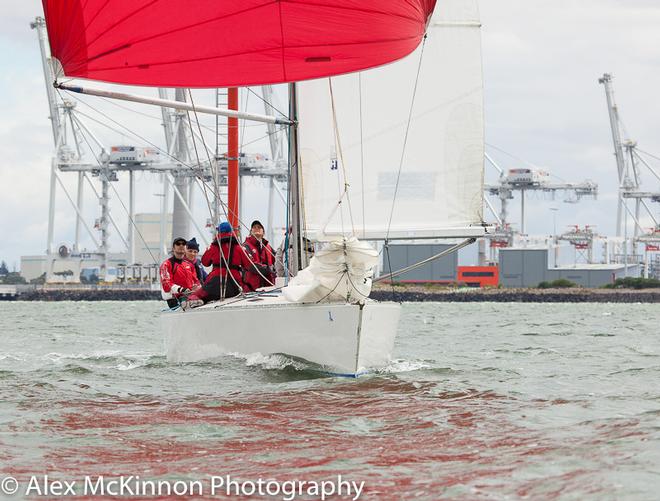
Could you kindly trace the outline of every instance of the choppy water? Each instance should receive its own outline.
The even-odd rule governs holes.
[[[0,303],[2,327],[0,354],[0,478],[10,474],[24,484],[31,475],[48,473],[52,478],[74,479],[89,475],[136,475],[151,479],[203,479],[215,474],[250,480],[259,478],[321,480],[339,475],[366,483],[361,499],[654,499],[660,490],[660,308],[656,305],[442,303],[405,304],[393,363],[382,371],[355,380],[323,377],[282,357],[227,357],[206,363],[173,365],[163,358],[158,322],[161,303]]]

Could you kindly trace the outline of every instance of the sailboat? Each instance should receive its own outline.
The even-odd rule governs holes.
[[[209,2],[194,8],[173,0],[157,2],[142,0],[119,6],[96,0],[65,3],[55,0],[43,0],[53,57],[59,59],[62,75],[120,83],[157,86],[222,87],[289,82],[290,108],[287,119],[218,110],[197,110],[241,118],[289,124],[290,208],[294,269],[303,268],[283,289],[237,297],[185,311],[164,312],[161,317],[168,360],[179,362],[199,361],[230,353],[281,354],[311,362],[327,372],[353,376],[390,362],[400,314],[400,304],[369,299],[373,270],[381,258],[368,241],[390,241],[438,238],[473,239],[483,234],[483,100],[479,24],[476,0],[444,0],[434,12],[435,0],[380,1],[335,0],[326,4],[308,0],[251,0],[229,5],[223,2]],[[57,82],[60,89],[180,108],[186,104],[125,95]],[[302,238],[314,241],[319,249],[307,263]]]

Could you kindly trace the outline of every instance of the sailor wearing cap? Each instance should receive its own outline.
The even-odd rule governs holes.
[[[197,290],[200,286],[200,282],[198,278],[193,264],[185,258],[186,246],[187,242],[185,238],[178,237],[173,240],[172,247],[172,256],[165,260],[160,267],[161,296],[167,303],[170,308],[178,306],[181,300],[185,299],[188,295]]]

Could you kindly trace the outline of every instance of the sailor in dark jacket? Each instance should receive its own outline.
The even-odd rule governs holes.
[[[208,274],[202,265],[201,260],[198,256],[199,252],[199,245],[194,236],[193,238],[186,242],[186,259],[190,261],[194,265],[197,276],[201,284],[203,284]]]

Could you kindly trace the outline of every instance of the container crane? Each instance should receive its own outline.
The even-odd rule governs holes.
[[[520,168],[510,169],[506,172],[486,153],[486,159],[499,171],[500,175],[497,184],[487,184],[483,186],[487,193],[499,197],[501,210],[498,219],[499,225],[505,229],[510,223],[508,219],[508,201],[513,199],[513,193],[519,190],[521,202],[521,216],[520,233],[525,235],[525,197],[527,191],[539,191],[551,194],[553,200],[558,192],[563,192],[565,196],[564,202],[575,203],[588,196],[596,198],[598,191],[598,184],[588,179],[579,183],[566,182],[562,183],[550,182],[550,175],[546,171],[529,168]]]
[[[606,73],[597,81],[604,86],[605,90],[618,174],[619,186],[616,233],[617,237],[621,237],[623,233],[627,233],[625,220],[630,213],[635,223],[634,235],[635,239],[643,231],[639,223],[641,206],[645,208],[656,224],[658,223],[646,202],[660,202],[660,192],[646,191],[641,190],[640,164],[646,167],[655,178],[660,182],[660,175],[639,153],[636,141],[629,139],[622,141],[621,126],[619,111],[614,99],[614,92],[612,83],[613,77],[610,73]],[[626,204],[626,199],[635,200],[635,209],[633,214]],[[627,234],[623,237],[627,240]]]

